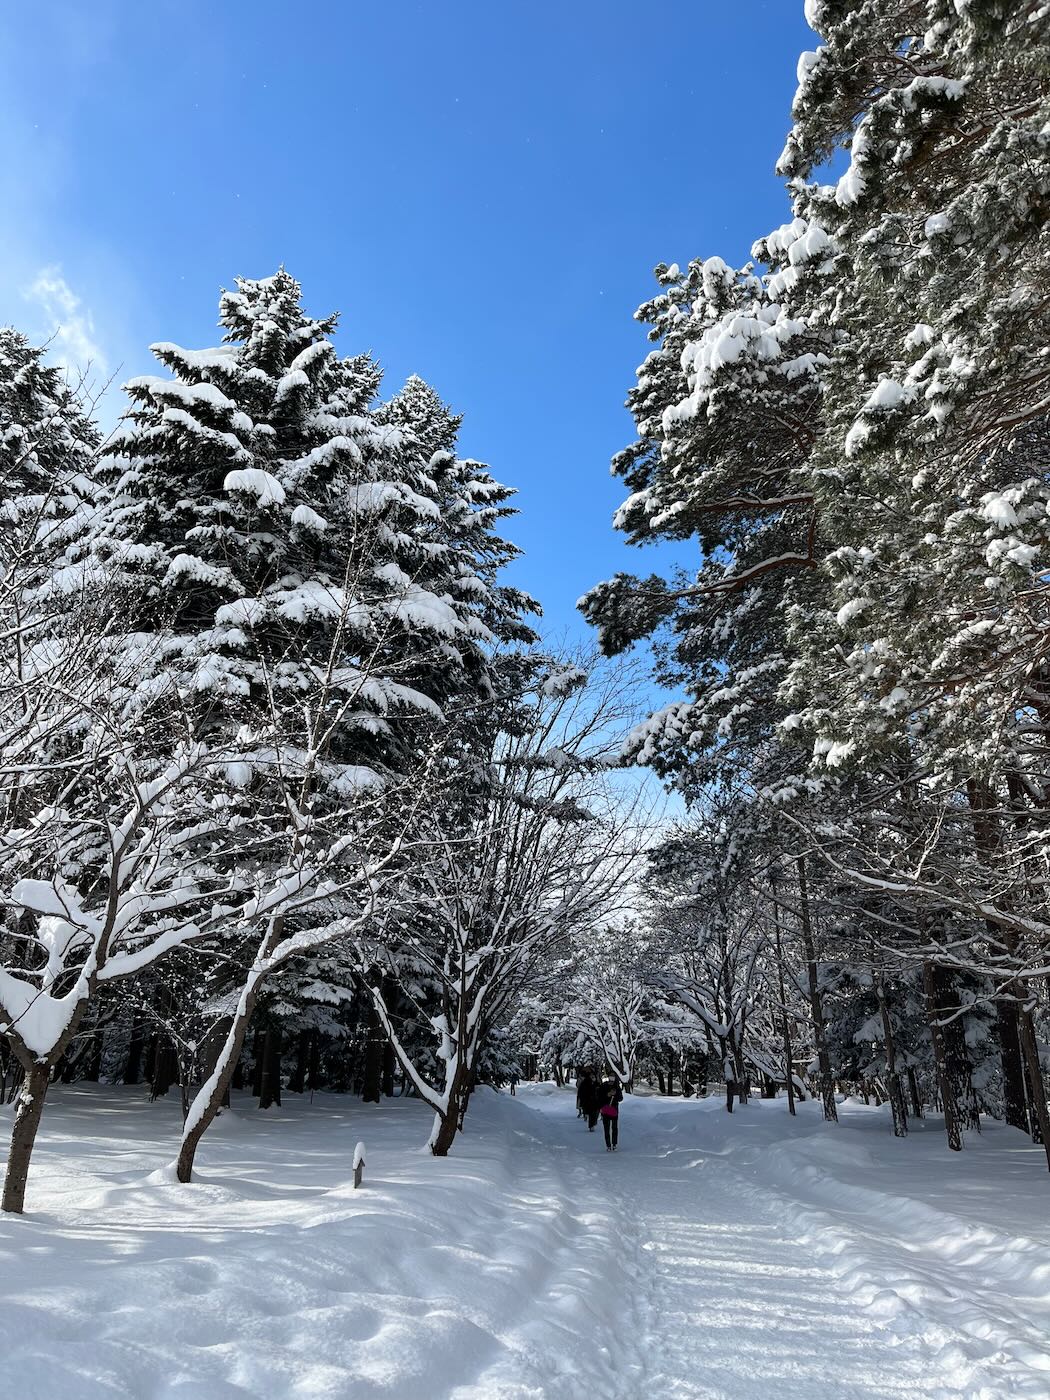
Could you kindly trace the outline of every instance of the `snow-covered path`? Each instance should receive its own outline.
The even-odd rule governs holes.
[[[764,1201],[749,1194],[724,1156],[671,1142],[649,1122],[649,1141],[637,1142],[628,1113],[624,1143],[614,1158],[586,1164],[588,1174],[597,1166],[604,1179],[591,1190],[606,1197],[623,1225],[624,1287],[632,1303],[630,1342],[624,1346],[630,1372],[622,1396],[748,1400],[771,1393],[779,1400],[888,1400],[896,1396],[940,1395],[921,1347],[897,1347],[880,1325],[842,1297],[828,1268],[814,1262],[812,1249],[794,1237],[773,1200]]]
[[[612,1156],[575,1116],[571,1092],[530,1085],[516,1099],[480,1091],[455,1156],[440,1163],[421,1150],[428,1116],[417,1102],[363,1108],[356,1101],[323,1095],[312,1105],[292,1096],[278,1115],[245,1108],[224,1116],[206,1143],[200,1183],[186,1190],[155,1171],[171,1155],[178,1128],[176,1104],[145,1105],[134,1091],[60,1088],[47,1116],[25,1219],[0,1219],[0,1314],[6,1318],[3,1394],[31,1400],[530,1400],[1010,1400],[1045,1400],[1050,1387],[1050,1243],[1045,1166],[1019,1134],[995,1129],[949,1159],[933,1126],[895,1144],[878,1114],[850,1107],[840,1128],[827,1129],[813,1112],[789,1121],[782,1103],[756,1104],[730,1118],[715,1104],[637,1097],[625,1103],[621,1150]],[[349,1162],[358,1136],[368,1148],[365,1190],[349,1189]]]
[[[994,1346],[992,1371],[980,1365],[970,1342],[941,1321],[910,1309],[906,1318],[886,1317],[886,1307],[864,1306],[854,1290],[843,1289],[836,1246],[819,1249],[793,1226],[794,1213],[779,1193],[758,1184],[747,1134],[752,1125],[764,1139],[773,1125],[766,1106],[728,1122],[706,1105],[666,1107],[662,1100],[627,1100],[620,1150],[612,1157],[567,1113],[563,1095],[532,1099],[546,1120],[536,1143],[567,1154],[566,1175],[600,1217],[617,1222],[619,1241],[607,1257],[605,1270],[627,1305],[618,1339],[620,1383],[606,1393],[612,1398],[652,1397],[658,1400],[894,1400],[903,1396],[939,1400],[962,1396],[999,1400],[1008,1395],[1046,1395],[1047,1374],[1009,1377]],[[901,1279],[902,1288],[915,1290],[916,1280]]]

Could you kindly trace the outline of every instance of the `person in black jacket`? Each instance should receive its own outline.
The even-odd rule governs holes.
[[[615,1151],[618,1144],[618,1129],[619,1105],[624,1097],[618,1081],[608,1080],[601,1085],[601,1099],[599,1112],[602,1119],[607,1151]]]
[[[580,1114],[586,1118],[589,1131],[594,1131],[597,1123],[602,1096],[602,1086],[594,1075],[589,1071],[583,1071],[580,1076],[578,1084],[577,1101]]]
[[[590,1091],[591,1079],[590,1072],[585,1069],[579,1072],[577,1078],[577,1093],[576,1097],[577,1117],[586,1117],[586,1106]]]

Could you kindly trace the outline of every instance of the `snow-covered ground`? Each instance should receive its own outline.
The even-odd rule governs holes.
[[[794,1123],[781,1102],[756,1102],[729,1118],[716,1102],[636,1097],[624,1103],[620,1152],[611,1156],[576,1118],[571,1091],[524,1085],[517,1098],[479,1091],[454,1156],[439,1162],[421,1150],[430,1117],[418,1102],[369,1106],[328,1095],[262,1115],[251,1107],[224,1116],[204,1143],[199,1184],[179,1188],[157,1169],[174,1155],[178,1105],[142,1103],[140,1091],[58,1088],[47,1110],[24,1219],[0,1219],[0,1315],[5,1319],[2,1395],[27,1400],[542,1400],[1007,1400],[1050,1396],[1050,1183],[1042,1154],[1012,1130],[992,1129],[950,1157],[934,1124],[895,1143],[880,1112],[846,1104],[841,1126],[826,1128],[808,1104]],[[363,1190],[351,1190],[351,1161],[359,1139],[368,1157]]]

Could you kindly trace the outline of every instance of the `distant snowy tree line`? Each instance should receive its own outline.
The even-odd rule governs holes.
[[[625,721],[623,678],[543,653],[531,625],[539,607],[500,576],[517,551],[498,534],[511,492],[455,450],[459,421],[418,377],[382,400],[380,369],[369,356],[339,358],[332,339],[337,319],[308,317],[296,282],[285,270],[222,294],[220,346],[196,352],[165,342],[151,347],[164,373],[131,379],[119,428],[105,440],[72,386],[17,330],[0,330],[0,1048],[2,1085],[15,1106],[3,1206],[19,1212],[48,1087],[56,1078],[148,1083],[155,1098],[180,1086],[185,1124],[174,1173],[188,1182],[200,1139],[235,1087],[253,1086],[263,1107],[280,1102],[282,1089],[355,1088],[371,1101],[401,1085],[434,1108],[433,1152],[448,1152],[479,1078],[497,1079],[515,1069],[505,1031],[511,1005],[553,949],[599,925],[621,904],[636,848],[628,807],[609,786],[609,766]]]
[[[1050,655],[1050,16],[1045,5],[997,0],[806,0],[806,16],[822,42],[800,58],[792,128],[779,164],[792,203],[788,223],[755,242],[751,262],[739,269],[714,256],[656,270],[660,292],[637,312],[653,344],[629,398],[639,438],[613,462],[629,493],[615,521],[632,542],[685,541],[700,545],[701,567],[670,577],[616,575],[580,600],[610,655],[651,638],[661,680],[685,694],[635,730],[628,751],[684,794],[691,815],[651,862],[649,936],[669,950],[659,989],[698,1018],[723,1061],[731,1092],[762,1075],[808,1077],[834,1118],[836,1089],[861,1087],[889,1101],[897,1134],[930,1103],[943,1110],[951,1149],[990,1113],[1050,1145],[1046,1097],[1050,912]]]

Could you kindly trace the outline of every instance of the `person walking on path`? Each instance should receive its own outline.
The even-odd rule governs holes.
[[[587,1120],[588,1130],[593,1132],[597,1124],[600,1107],[603,1100],[603,1087],[596,1077],[589,1072],[585,1072],[586,1076],[581,1082],[578,1092],[578,1101],[582,1114]]]
[[[619,1105],[623,1097],[622,1089],[616,1080],[607,1080],[602,1087],[602,1096],[599,1112],[602,1118],[606,1147],[606,1151],[615,1151],[618,1144],[618,1129]]]
[[[578,1117],[587,1117],[587,1107],[592,1091],[592,1083],[590,1072],[585,1069],[580,1071],[577,1077],[577,1087],[576,1104]]]

